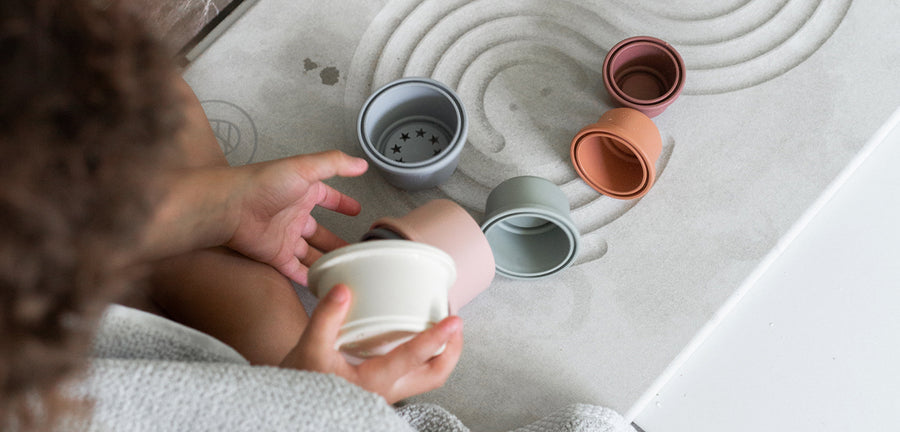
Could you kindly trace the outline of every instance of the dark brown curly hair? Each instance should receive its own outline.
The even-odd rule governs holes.
[[[180,104],[172,82],[177,73],[169,55],[118,2],[77,0],[1,0],[0,5],[0,429],[48,429],[65,409],[57,388],[84,368],[93,328],[101,310],[119,291],[119,277],[157,195],[151,187],[155,172],[173,158],[171,142],[182,122]]]

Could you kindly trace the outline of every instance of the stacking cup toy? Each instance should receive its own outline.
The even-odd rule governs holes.
[[[352,358],[361,359],[384,354],[448,316],[448,290],[456,280],[456,269],[452,258],[444,252],[432,246],[405,240],[386,240],[360,243],[337,249],[324,255],[309,269],[309,287],[312,293],[321,299],[337,284],[346,284],[352,292],[352,304],[340,331],[335,347]]]
[[[659,39],[647,36],[639,36],[626,39],[618,43],[608,52],[603,64],[602,71],[604,85],[609,94],[618,105],[639,110],[649,117],[653,117],[661,113],[681,94],[685,81],[685,65],[681,56],[671,45]]]
[[[533,279],[551,275],[571,265],[577,254],[580,238],[579,233],[571,219],[568,200],[560,189],[553,183],[543,178],[531,176],[521,176],[506,180],[493,189],[488,197],[485,209],[485,220],[482,224],[482,229],[494,254],[497,272],[510,278]]]
[[[616,108],[603,114],[597,122],[584,128],[573,138],[570,150],[571,160],[579,176],[589,185],[596,190],[611,197],[621,199],[632,199],[640,197],[647,193],[655,180],[655,164],[661,152],[662,144],[660,133],[651,119],[637,110],[626,108]]]
[[[374,92],[363,105],[358,118],[357,129],[359,142],[366,156],[380,172],[388,182],[399,188],[410,190],[424,189],[439,185],[448,179],[457,167],[461,151],[466,141],[468,123],[466,113],[458,96],[445,84],[426,78],[405,78],[391,82]]]
[[[454,259],[458,276],[449,293],[450,314],[454,314],[489,286],[495,274],[495,261],[489,244],[477,222],[461,206],[447,199],[437,199],[423,205],[398,218],[384,217],[375,221],[363,240],[390,238],[390,232],[402,238],[435,246],[447,253]]]

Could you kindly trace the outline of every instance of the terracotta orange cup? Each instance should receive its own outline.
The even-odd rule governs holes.
[[[659,131],[651,119],[639,111],[629,108],[616,108],[604,113],[597,122],[584,128],[573,138],[570,151],[571,160],[579,176],[590,186],[604,195],[620,199],[634,199],[645,195],[654,183],[656,173],[655,164],[662,150],[662,140]]]
[[[618,105],[639,110],[650,117],[654,117],[662,112],[677,99],[685,84],[686,67],[681,56],[673,47],[663,40],[647,36],[638,36],[623,40],[610,49],[605,58],[602,70],[604,85],[612,98]]]
[[[375,221],[363,240],[390,238],[390,233],[395,233],[405,239],[430,245],[442,250],[452,257],[456,265],[458,277],[450,289],[448,298],[450,313],[454,314],[489,286],[495,276],[495,262],[491,248],[480,226],[461,206],[447,199],[437,199],[423,205],[398,218],[384,217]]]

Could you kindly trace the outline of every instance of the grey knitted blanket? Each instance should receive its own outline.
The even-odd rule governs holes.
[[[95,342],[94,357],[87,378],[77,386],[76,392],[93,400],[94,406],[87,429],[97,431],[404,431],[467,432],[468,428],[449,412],[434,404],[416,404],[395,409],[378,396],[368,392],[336,376],[271,367],[252,366],[235,351],[212,337],[159,317],[121,306],[111,306],[104,316]],[[515,432],[575,431],[594,432],[633,431],[615,411],[591,405],[572,405]]]

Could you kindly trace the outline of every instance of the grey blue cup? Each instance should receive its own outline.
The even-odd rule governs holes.
[[[571,219],[568,200],[558,186],[544,178],[532,176],[521,176],[506,180],[493,189],[488,197],[485,209],[485,218],[482,227],[495,258],[497,272],[508,277],[522,279],[532,279],[547,276],[556,273],[572,264],[578,252],[580,235]]]
[[[358,139],[365,154],[388,182],[399,188],[410,190],[419,190],[436,186],[447,180],[457,167],[461,151],[466,141],[468,123],[464,108],[458,96],[447,86],[437,81],[426,78],[404,78],[392,82],[379,89],[370,96],[361,109],[357,124]]]

